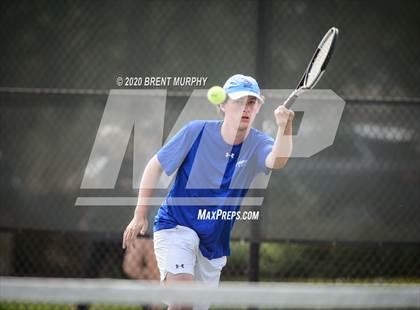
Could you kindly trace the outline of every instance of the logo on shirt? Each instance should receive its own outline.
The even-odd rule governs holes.
[[[184,270],[184,264],[180,264],[180,265],[177,264],[175,265],[176,269],[183,268]]]
[[[235,166],[236,168],[245,167],[247,163],[247,160],[240,160],[242,161],[238,161]]]
[[[236,154],[232,153],[226,152],[225,154],[225,158],[229,158],[233,159],[235,155]]]

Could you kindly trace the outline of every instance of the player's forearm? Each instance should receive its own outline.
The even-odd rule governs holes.
[[[148,211],[149,201],[152,196],[157,185],[162,172],[162,169],[158,160],[155,155],[149,162],[146,166],[140,183],[138,199],[136,208],[134,214],[135,217],[146,217]]]
[[[266,166],[271,169],[279,169],[283,168],[286,164],[291,154],[293,146],[292,137],[292,121],[288,121],[286,127],[286,128],[279,126],[274,144],[272,150],[269,154],[266,159]]]

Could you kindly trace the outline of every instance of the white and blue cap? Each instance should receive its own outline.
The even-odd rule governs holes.
[[[225,83],[223,87],[226,93],[231,99],[236,100],[243,97],[248,96],[253,96],[257,98],[263,103],[263,100],[260,93],[260,89],[258,83],[253,77],[240,74],[237,74],[230,77]]]

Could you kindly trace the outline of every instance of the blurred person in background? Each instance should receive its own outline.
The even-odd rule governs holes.
[[[134,279],[145,280],[159,280],[159,271],[156,260],[154,252],[153,240],[149,238],[137,238],[126,250],[123,263],[123,269],[127,276]]]

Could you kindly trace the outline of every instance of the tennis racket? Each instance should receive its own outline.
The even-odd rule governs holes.
[[[291,94],[286,100],[283,104],[286,108],[290,108],[296,100],[298,96],[302,94],[305,91],[313,88],[317,83],[325,71],[334,50],[335,42],[339,32],[337,28],[332,27],[324,36],[317,48],[307,68],[295,90]]]

